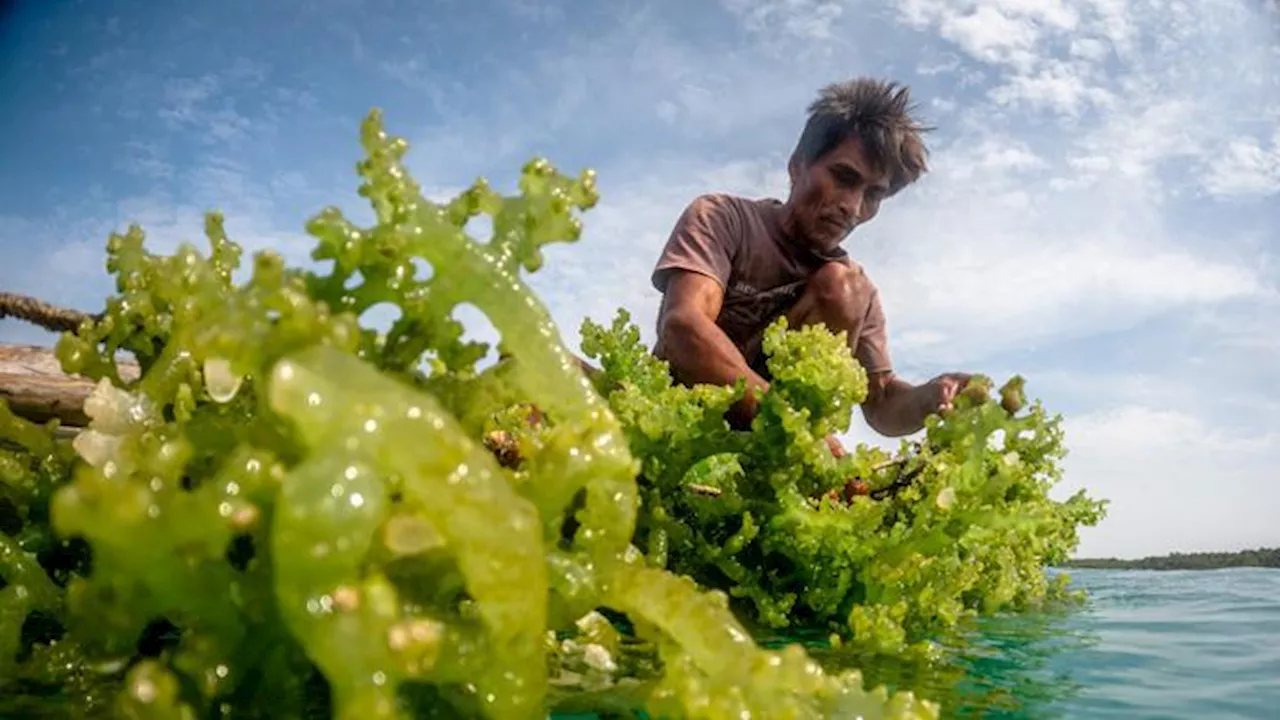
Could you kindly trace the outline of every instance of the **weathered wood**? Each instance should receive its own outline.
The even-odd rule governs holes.
[[[0,344],[0,398],[6,400],[14,413],[32,421],[45,422],[56,417],[63,425],[78,427],[87,425],[88,419],[83,410],[84,401],[92,391],[95,382],[87,378],[64,373],[52,349],[29,345]],[[120,371],[123,379],[128,380],[138,377],[138,368],[134,364],[121,362]]]
[[[89,423],[83,409],[83,404],[93,389],[95,382],[85,377],[65,374],[52,349],[39,346],[0,343],[0,397],[7,401],[11,410],[20,417],[43,423],[55,418],[66,428],[82,428]],[[130,381],[138,377],[140,370],[135,363],[121,359],[117,363],[122,379]],[[595,381],[604,377],[603,372],[584,360],[574,357],[588,377]]]

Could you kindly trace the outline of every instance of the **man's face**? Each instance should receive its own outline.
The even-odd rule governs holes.
[[[878,211],[881,200],[889,191],[888,173],[875,167],[864,154],[857,138],[849,138],[809,165],[794,165],[789,168],[792,182],[791,194],[788,203],[788,223],[797,238],[819,252],[833,252],[855,227],[872,219]]]

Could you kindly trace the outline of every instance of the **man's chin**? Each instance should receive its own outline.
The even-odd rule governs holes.
[[[830,226],[823,226],[820,231],[807,233],[805,244],[808,250],[818,255],[829,255],[839,251],[843,242],[849,236],[849,231],[842,231],[836,230]]]
[[[812,244],[813,249],[821,254],[828,255],[836,252],[840,250],[843,243],[850,233],[847,231],[837,233],[828,235],[819,239]]]

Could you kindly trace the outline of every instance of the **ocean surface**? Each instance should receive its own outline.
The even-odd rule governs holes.
[[[1002,718],[1094,718],[1248,720],[1280,719],[1280,569],[1231,569],[1212,571],[1145,571],[1071,570],[1073,583],[1091,593],[1087,606],[1061,615],[1002,618],[985,624],[972,651],[959,663],[963,677],[937,689],[951,700],[948,716]]]
[[[1067,611],[997,617],[985,621],[942,667],[896,667],[885,661],[854,663],[811,645],[814,656],[827,667],[860,666],[873,685],[911,686],[942,702],[946,718],[988,718],[1182,720],[1280,720],[1280,569],[1230,569],[1214,571],[1149,571],[1071,570],[1072,583],[1090,593],[1087,605]],[[34,715],[0,705],[0,719],[55,716],[44,713]],[[589,720],[593,715],[561,714],[556,720]]]
[[[923,672],[919,668],[886,666],[884,660],[865,666],[825,653],[818,644],[810,652],[827,667],[861,666],[873,685],[924,687],[926,695],[942,701],[945,718],[1188,720],[1280,720],[1280,569],[1229,569],[1213,571],[1160,571],[1070,570],[1073,585],[1089,592],[1087,605],[1059,613],[1010,616],[988,619],[944,668]],[[585,720],[592,715],[560,715],[557,720]]]

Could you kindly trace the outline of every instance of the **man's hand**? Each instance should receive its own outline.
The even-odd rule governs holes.
[[[954,372],[940,375],[919,387],[923,405],[922,410],[925,416],[935,413],[945,415],[953,409],[955,399],[967,386],[972,376],[971,374]]]
[[[922,429],[927,417],[934,414],[945,415],[953,409],[955,400],[969,385],[972,375],[965,373],[954,372],[941,375],[921,385],[913,385],[887,372],[873,375],[869,380],[869,396],[862,406],[864,416],[871,427],[881,434],[890,437],[899,437],[909,435]]]
[[[833,435],[829,434],[826,438],[827,444],[834,457],[838,459],[845,456],[847,453],[840,441]]]

